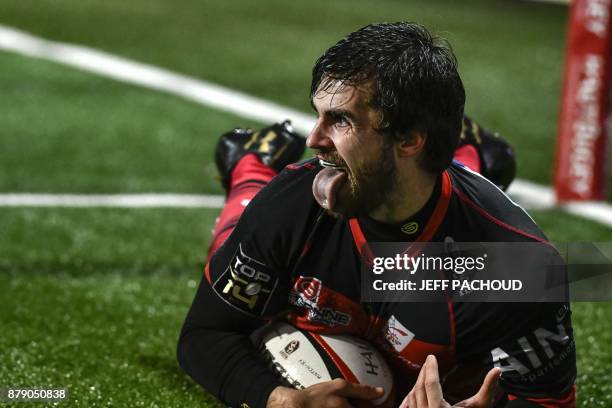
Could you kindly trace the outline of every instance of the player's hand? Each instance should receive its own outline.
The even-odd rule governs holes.
[[[433,355],[429,355],[426,360],[420,371],[417,381],[400,406],[400,408],[451,408],[450,404],[444,400],[438,370],[437,360]],[[492,368],[487,374],[479,391],[472,397],[460,402],[452,407],[477,408],[490,408],[493,404],[496,394],[497,381],[501,373],[500,368]]]
[[[351,383],[342,379],[337,379],[313,385],[302,390],[296,390],[285,387],[278,387],[274,389],[269,398],[267,404],[267,408],[349,408],[353,406],[348,400],[373,400],[381,397],[385,394],[383,388]]]

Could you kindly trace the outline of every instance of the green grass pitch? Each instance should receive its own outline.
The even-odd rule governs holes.
[[[341,36],[369,22],[405,19],[422,22],[450,40],[457,54],[468,95],[468,112],[488,127],[499,131],[516,145],[520,177],[548,184],[550,176],[565,34],[566,8],[525,2],[493,0],[448,1],[436,0],[366,2],[349,0],[238,1],[89,0],[5,0],[0,3],[0,22],[52,39],[82,44],[212,81],[306,111],[310,69],[315,58]],[[98,209],[0,208],[0,385],[69,387],[72,401],[57,406],[214,407],[218,405],[180,371],[174,357],[177,335],[199,281],[216,209]],[[237,125],[259,126],[253,122],[162,94],[107,80],[52,63],[0,52],[0,118],[0,192],[96,193],[171,192],[220,194],[211,153],[218,134]],[[612,305],[605,303],[575,303],[573,316],[578,353],[578,396],[581,407],[612,407],[610,368],[612,364]],[[532,211],[534,217],[553,241],[610,241],[611,229],[556,211]]]

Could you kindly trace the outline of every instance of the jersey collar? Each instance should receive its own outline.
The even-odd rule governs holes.
[[[417,242],[426,242],[430,241],[442,222],[446,214],[452,193],[452,183],[448,171],[443,171],[441,178],[441,186],[440,193],[432,213],[421,232],[414,241]],[[372,253],[369,247],[358,218],[350,218],[349,224],[354,241],[358,251],[362,258],[372,259]]]

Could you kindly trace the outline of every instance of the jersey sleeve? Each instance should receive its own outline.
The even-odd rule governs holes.
[[[575,346],[570,318],[571,312],[568,304],[558,303],[484,303],[468,305],[460,314],[457,321],[458,337],[462,342],[457,344],[458,362],[458,371],[452,375],[456,379],[463,379],[466,386],[468,382],[472,394],[477,390],[487,371],[494,367],[499,367],[502,372],[499,384],[503,393],[501,407],[511,408],[526,407],[568,408],[575,407],[575,390],[574,385],[576,374]]]
[[[213,290],[208,281],[204,278],[201,282],[181,332],[177,352],[177,358],[184,371],[209,392],[230,406],[265,407],[269,395],[276,386],[280,385],[280,381],[267,367],[259,357],[248,335],[263,324],[263,321],[251,319],[224,303]]]
[[[451,376],[456,383],[468,385],[471,393],[462,392],[455,395],[473,395],[478,389],[487,371],[498,366],[502,371],[500,382],[504,395],[504,407],[537,406],[563,408],[575,406],[574,385],[576,374],[576,357],[567,292],[567,276],[563,261],[554,247],[548,243],[547,238],[527,213],[491,184],[478,175],[464,169],[452,168],[454,192],[461,207],[471,222],[469,230],[471,235],[463,237],[462,241],[504,243],[526,249],[519,255],[516,250],[508,251],[508,255],[501,255],[509,269],[508,276],[537,285],[541,292],[541,301],[537,302],[492,303],[456,303],[454,309],[458,371]]]
[[[575,407],[574,383],[576,378],[576,364],[575,345],[571,323],[569,305],[565,304],[549,303],[545,304],[526,304],[526,313],[539,316],[536,323],[529,324],[515,334],[500,339],[498,345],[491,349],[491,365],[501,368],[502,372],[500,383],[509,401],[529,401],[540,406],[566,408]],[[531,320],[523,315],[521,320]]]
[[[281,383],[259,356],[249,337],[257,329],[288,308],[287,297],[291,278],[291,270],[299,251],[302,235],[306,233],[310,211],[301,187],[303,176],[308,174],[298,169],[284,172],[268,184],[252,201],[245,210],[231,235],[210,259],[180,335],[177,354],[180,365],[192,378],[211,393],[230,406],[265,407],[270,392]]]

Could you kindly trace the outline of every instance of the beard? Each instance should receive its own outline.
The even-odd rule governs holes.
[[[336,203],[333,208],[325,210],[331,215],[337,218],[353,218],[368,213],[381,205],[393,190],[396,184],[397,176],[397,170],[393,158],[392,148],[389,144],[382,147],[380,156],[351,170],[337,152],[319,153],[319,157],[342,168],[347,175],[347,181],[336,191]]]

